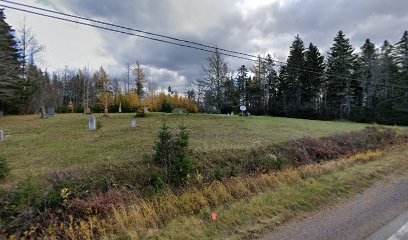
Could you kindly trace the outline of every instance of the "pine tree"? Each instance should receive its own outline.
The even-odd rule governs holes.
[[[362,66],[361,71],[363,91],[363,102],[362,104],[365,108],[372,109],[374,108],[375,101],[377,100],[377,91],[379,79],[379,75],[378,56],[377,50],[374,44],[368,39],[367,39],[364,44],[361,48],[361,60]]]
[[[143,98],[145,94],[145,75],[141,66],[138,61],[134,70],[135,81],[136,89],[136,94],[141,98]]]
[[[3,10],[0,9],[0,111],[12,113],[17,113],[22,103],[21,96],[24,96],[25,86],[22,76],[22,61],[18,44],[14,36],[14,30],[7,24]]]
[[[155,142],[154,151],[155,149],[154,161],[160,166],[164,167],[165,171],[166,178],[166,182],[169,182],[170,178],[170,173],[172,166],[172,159],[173,157],[172,152],[173,148],[172,135],[170,130],[166,123],[163,123],[160,130],[158,137],[158,141]]]
[[[321,101],[321,97],[323,85],[324,81],[323,82],[324,71],[325,69],[324,58],[319,51],[317,47],[312,43],[310,43],[308,48],[305,54],[305,66],[304,77],[304,81],[302,85],[302,98],[305,103],[308,107],[313,107],[314,110],[317,110],[319,105]]]
[[[333,117],[340,118],[349,117],[353,108],[358,106],[361,92],[360,84],[352,79],[355,75],[356,70],[358,66],[357,56],[354,53],[354,49],[350,43],[350,39],[346,38],[343,32],[339,31],[337,35],[334,39],[334,42],[328,54],[327,71],[328,76],[327,81],[327,90],[326,95],[327,101],[327,105]]]
[[[291,104],[295,113],[301,108],[302,104],[302,90],[305,79],[304,69],[305,65],[305,51],[304,44],[301,38],[297,35],[290,48],[290,53],[287,60],[287,68],[286,75],[288,84],[289,82]]]
[[[185,183],[189,175],[193,171],[194,164],[193,160],[189,154],[188,150],[189,142],[189,136],[187,128],[184,124],[179,126],[179,132],[175,139],[174,145],[174,157],[172,160],[172,165],[171,178],[173,183],[177,185],[181,185],[181,184]]]
[[[267,69],[265,90],[266,98],[265,114],[271,114],[276,111],[278,102],[277,102],[278,80],[278,76],[276,71],[274,68],[274,64],[272,58],[270,54],[268,54],[266,58]]]
[[[401,111],[408,112],[408,31],[405,31],[402,37],[399,42],[395,44],[395,59],[397,64],[398,70],[398,82],[397,80],[398,85],[403,86],[400,88],[396,91],[395,101],[396,99],[396,108]]]
[[[237,89],[239,97],[240,104],[245,106],[248,107],[249,96],[248,91],[249,79],[248,75],[248,71],[244,64],[238,69],[237,78]]]
[[[266,62],[264,60],[261,56],[258,56],[257,60],[251,70],[253,74],[252,82],[251,80],[248,89],[250,97],[249,111],[255,114],[259,114],[264,113],[266,103],[265,102],[265,95],[264,91],[267,80],[266,78],[267,70]]]

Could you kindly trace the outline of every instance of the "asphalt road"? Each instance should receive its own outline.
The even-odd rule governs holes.
[[[373,186],[357,197],[328,210],[324,210],[304,219],[296,220],[285,225],[266,235],[260,239],[269,240],[275,239],[284,240],[319,240],[328,239],[333,240],[342,239],[364,239],[375,240],[379,239],[392,240],[408,240],[408,174],[404,177],[395,177],[384,182],[379,183]]]

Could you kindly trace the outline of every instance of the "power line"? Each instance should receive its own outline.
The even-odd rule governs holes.
[[[172,42],[165,40],[141,35],[127,32],[106,27],[100,26],[93,24],[78,21],[60,17],[50,15],[19,8],[0,4],[0,8],[1,7],[7,8],[23,12],[41,16],[55,19],[59,20],[73,23],[83,25],[90,27],[98,28],[104,30],[125,34],[138,37],[147,39],[160,42],[174,45],[203,51],[212,53],[216,53],[216,51],[188,45],[179,43]],[[225,53],[219,52],[217,52],[221,55],[250,61],[254,61],[256,60],[244,57],[243,57]]]
[[[192,41],[173,37],[161,34],[154,33],[138,29],[123,26],[115,24],[105,22],[92,19],[75,15],[52,10],[34,6],[26,4],[18,3],[12,1],[4,0],[0,0],[0,1],[8,3],[38,10],[65,16],[75,18],[92,22],[109,26],[127,30],[141,33],[154,36],[168,39],[186,43],[212,49],[217,49],[220,51],[246,56],[246,57],[257,58],[257,56],[241,52],[235,51],[230,50],[213,46]]]
[[[89,23],[82,22],[74,20],[33,11],[1,4],[0,7],[2,7],[41,16],[55,19],[63,21],[100,29],[129,35],[155,41],[202,51],[211,53],[215,53],[219,50],[232,53],[251,57],[256,59],[249,58],[235,55],[218,51],[220,55],[246,60],[254,62],[264,61],[268,64],[283,66],[289,69],[299,70],[300,71],[318,74],[322,74],[322,73],[314,70],[301,67],[287,66],[286,62],[270,58],[270,59],[258,56],[224,49],[210,46],[186,40],[184,40],[167,36],[121,26],[91,19],[55,11],[24,4],[14,2],[6,0],[0,0],[0,1],[25,7],[53,13],[79,19],[128,30],[142,33],[183,42],[205,47],[208,48],[215,49],[215,51],[198,47],[170,41],[128,32],[107,27],[105,27]],[[366,80],[344,76],[340,76],[326,73],[325,76],[355,81],[363,83],[368,83],[406,89],[408,89],[408,87],[377,82],[373,82]]]

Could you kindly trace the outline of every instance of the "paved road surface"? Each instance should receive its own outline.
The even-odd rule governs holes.
[[[380,183],[368,189],[362,194],[353,199],[334,208],[320,212],[304,219],[291,222],[264,236],[262,239],[267,240],[277,239],[282,240],[313,240],[328,239],[332,240],[341,239],[364,239],[375,240],[379,239],[392,240],[408,240],[408,176],[390,179],[389,181]]]

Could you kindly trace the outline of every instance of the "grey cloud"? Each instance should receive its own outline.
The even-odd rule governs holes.
[[[402,0],[387,1],[373,0],[368,1],[362,0],[286,0],[276,1],[265,6],[253,9],[248,9],[245,15],[238,7],[239,1],[225,0],[204,0],[200,1],[182,0],[170,0],[166,1],[156,0],[123,0],[119,1],[105,0],[65,0],[64,4],[71,11],[79,15],[104,20],[118,24],[217,46],[233,50],[256,54],[267,51],[280,60],[285,60],[291,43],[295,35],[299,34],[307,46],[309,42],[316,43],[323,53],[327,52],[335,35],[339,30],[343,30],[352,41],[356,49],[360,48],[366,38],[370,38],[379,45],[386,39],[395,42],[401,37],[408,21],[408,1]],[[143,65],[164,71],[150,71],[151,76],[156,76],[158,81],[163,81],[158,85],[176,85],[182,89],[183,81],[196,78],[199,74],[201,68],[209,54],[195,50],[158,43],[143,39],[105,32],[100,32],[105,40],[104,49],[106,53],[111,54],[119,65],[124,65],[128,62],[140,61]],[[242,64],[250,65],[249,61],[229,60],[233,71]]]

